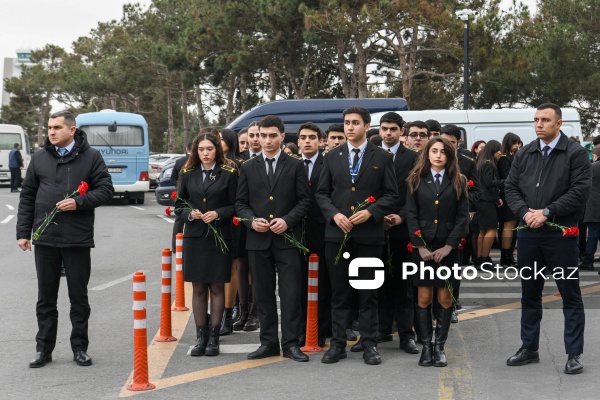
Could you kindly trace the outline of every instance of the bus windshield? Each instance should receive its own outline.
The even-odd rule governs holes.
[[[23,145],[21,142],[21,135],[18,133],[0,133],[0,149],[3,150],[10,150],[14,148],[14,144],[18,142],[21,147],[23,147]]]
[[[116,132],[110,132],[108,126],[104,125],[98,126],[82,126],[79,128],[86,133],[88,142],[91,146],[144,146],[144,133],[143,128],[139,126],[123,125],[118,125]]]

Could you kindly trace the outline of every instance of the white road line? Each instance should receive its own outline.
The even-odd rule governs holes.
[[[131,280],[134,274],[133,273],[126,276],[95,287],[90,289],[90,290],[95,291],[100,291],[115,285],[126,281]],[[140,271],[143,272],[147,272],[145,271]]]
[[[175,220],[167,217],[168,216],[162,215],[158,215],[156,216],[170,223],[174,224]]]
[[[15,209],[12,205],[8,205],[7,203],[6,207],[10,210],[14,210]]]
[[[248,353],[252,352],[256,350],[260,344],[258,343],[248,344],[226,345],[220,344],[220,354],[241,354]],[[188,357],[189,356],[193,347],[194,346],[190,346],[187,352]]]
[[[140,207],[132,206],[128,206],[130,207],[141,211],[145,211],[145,209]]]
[[[14,218],[14,215],[10,215],[7,217],[2,221],[0,223],[4,224],[9,222],[10,220]]]

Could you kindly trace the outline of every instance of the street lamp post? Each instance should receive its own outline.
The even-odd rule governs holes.
[[[466,110],[468,109],[469,85],[469,23],[469,17],[474,14],[474,11],[469,9],[464,9],[456,11],[456,16],[461,19],[464,23],[464,77],[463,88],[464,86],[463,103],[463,109]]]
[[[167,131],[164,132],[165,138],[165,153],[168,153],[168,136],[169,132]]]

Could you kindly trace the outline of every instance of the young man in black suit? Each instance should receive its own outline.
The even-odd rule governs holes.
[[[366,108],[355,106],[344,110],[344,129],[349,143],[327,153],[315,197],[326,219],[325,254],[332,284],[332,322],[333,334],[331,346],[322,359],[322,363],[334,363],[346,357],[346,330],[351,316],[350,305],[351,286],[349,280],[349,264],[352,258],[366,257],[379,258],[385,244],[384,225],[384,217],[396,211],[398,196],[392,157],[385,151],[366,141],[366,132],[370,127],[370,114]],[[359,321],[364,362],[371,365],[381,364],[381,359],[376,347],[376,336],[378,328],[377,303],[377,290],[359,290]],[[358,279],[373,280],[375,272],[372,268],[359,268]],[[344,256],[336,259],[346,233],[348,239],[342,251],[350,254],[347,260]],[[371,196],[377,200],[358,209],[358,205],[365,202]]]
[[[283,356],[298,361],[308,361],[308,356],[301,352],[298,345],[301,325],[300,294],[301,267],[299,251],[281,235],[286,232],[297,240],[301,241],[301,221],[310,209],[310,193],[304,163],[283,153],[281,149],[285,128],[281,119],[275,116],[265,116],[259,125],[262,154],[242,164],[235,207],[239,217],[246,220],[247,232],[246,246],[253,279],[254,290],[260,323],[260,348],[248,355],[248,359],[257,359],[280,355],[278,332],[278,319],[275,293],[276,289],[276,271],[279,278],[279,290],[281,309],[281,323]]]
[[[259,131],[259,122],[252,122],[247,129],[248,142],[249,146],[248,150],[240,153],[240,159],[247,160],[254,157],[260,155],[262,150],[261,145]]]
[[[412,327],[414,318],[413,296],[412,283],[410,279],[401,279],[401,273],[402,263],[411,261],[411,255],[407,248],[410,239],[406,222],[405,208],[407,193],[407,186],[406,179],[413,167],[417,156],[416,152],[407,148],[399,141],[404,132],[404,122],[401,116],[393,111],[381,116],[379,132],[383,139],[381,147],[392,155],[398,192],[398,201],[395,211],[384,218],[384,224],[388,234],[389,242],[381,254],[381,259],[386,261],[385,278],[384,285],[378,290],[379,314],[379,327],[378,342],[392,341],[392,329],[394,320],[396,321],[401,349],[410,354],[418,354]],[[391,262],[391,267],[387,262]]]
[[[322,347],[325,343],[326,337],[331,335],[331,290],[329,276],[326,266],[324,249],[325,229],[325,218],[321,210],[314,200],[314,195],[318,186],[320,173],[322,169],[324,157],[319,148],[320,138],[325,138],[324,134],[318,126],[310,121],[300,126],[298,134],[298,144],[303,162],[308,176],[309,188],[311,195],[311,208],[303,221],[304,235],[306,246],[313,253],[319,256],[318,303],[318,345]],[[300,346],[303,346],[306,320],[308,293],[308,254],[302,257],[302,284],[301,289],[302,323],[303,327]]]

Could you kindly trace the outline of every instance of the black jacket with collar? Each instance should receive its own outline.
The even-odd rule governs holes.
[[[481,196],[481,188],[478,176],[477,175],[476,164],[474,159],[464,153],[464,151],[458,151],[457,156],[459,171],[466,177],[468,182],[473,182],[468,187],[469,211],[473,213],[476,212],[476,204],[479,200]]]
[[[326,222],[323,213],[320,208],[315,199],[315,195],[319,182],[320,173],[321,173],[324,161],[324,156],[319,152],[312,171],[309,181],[309,187],[311,198],[311,207],[304,219],[305,229],[305,239],[307,248],[314,252],[324,247],[325,226]]]
[[[585,212],[584,221],[586,223],[592,222],[596,223],[600,222],[600,159],[593,163],[591,167],[592,173],[592,184]]]
[[[412,244],[416,246],[424,246],[423,240],[415,234],[419,229],[424,240],[430,242],[436,239],[440,242],[449,245],[453,248],[457,248],[462,238],[467,234],[469,221],[468,196],[463,194],[458,199],[456,191],[449,176],[445,173],[441,183],[440,193],[437,194],[433,177],[430,171],[425,175],[421,176],[419,186],[414,193],[408,192],[406,205],[407,213],[407,222]]]
[[[388,152],[372,144],[367,142],[361,165],[354,183],[351,179],[349,168],[348,146],[344,145],[337,147],[326,154],[324,163],[315,197],[326,219],[326,241],[341,242],[344,236],[343,231],[338,227],[333,218],[337,213],[341,213],[348,217],[352,215],[355,207],[371,196],[375,197],[376,201],[362,208],[370,211],[372,217],[364,223],[354,226],[350,233],[354,241],[361,244],[380,245],[385,244],[383,218],[387,215],[398,212],[398,192],[392,157]]]
[[[505,180],[499,178],[498,171],[492,161],[487,160],[480,166],[479,175],[479,180],[481,191],[481,195],[480,199],[485,201],[494,202],[500,199],[500,189],[503,187]]]
[[[508,178],[505,182],[505,191],[508,204],[512,211],[518,216],[520,221],[524,224],[523,218],[530,208],[537,210],[546,208],[550,210],[548,221],[567,227],[576,226],[583,213],[591,187],[591,166],[587,152],[582,146],[568,138],[565,134],[561,132],[559,141],[554,149],[550,152],[545,165],[543,165],[543,156],[540,146],[540,140],[536,139],[517,152],[514,158]],[[538,230],[555,230],[545,224]]]
[[[83,131],[76,129],[74,137],[75,144],[71,151],[62,158],[47,138],[43,149],[37,151],[32,156],[22,188],[17,218],[17,239],[28,239],[55,207],[56,203],[77,190],[83,180],[90,186],[84,196],[77,194],[73,197],[77,205],[77,210],[57,213],[53,219],[54,224],[49,225],[34,244],[55,247],[94,247],[94,230],[95,208],[110,201],[114,192],[111,177],[100,152],[90,147]]]
[[[186,224],[184,232],[185,237],[203,237],[207,235],[214,237],[213,233],[202,220],[196,220],[190,221],[188,218],[191,211],[183,201],[187,201],[191,207],[204,213],[210,211],[217,211],[218,219],[212,222],[225,239],[232,239],[231,225],[234,214],[234,205],[236,197],[238,180],[238,170],[232,167],[219,165],[215,165],[214,170],[204,181],[204,173],[201,167],[182,171],[178,194],[181,199],[176,200],[175,206],[178,214]]]
[[[400,143],[393,161],[394,168],[398,192],[398,204],[396,213],[401,216],[403,223],[389,229],[390,237],[401,237],[407,239],[408,237],[408,228],[406,222],[406,211],[405,207],[408,188],[406,180],[408,177],[415,163],[418,156],[418,153],[413,150],[409,149],[401,143]]]
[[[278,249],[288,249],[294,247],[281,235],[275,234],[271,231],[263,232],[257,232],[251,228],[253,218],[263,218],[270,222],[275,218],[282,218],[288,226],[288,233],[292,234],[296,240],[301,241],[301,221],[310,209],[310,194],[307,175],[302,162],[281,152],[275,167],[274,178],[275,183],[272,189],[269,184],[264,155],[257,156],[243,163],[241,169],[235,206],[238,217],[246,219],[247,233],[246,250],[265,250],[269,248],[272,242]]]

